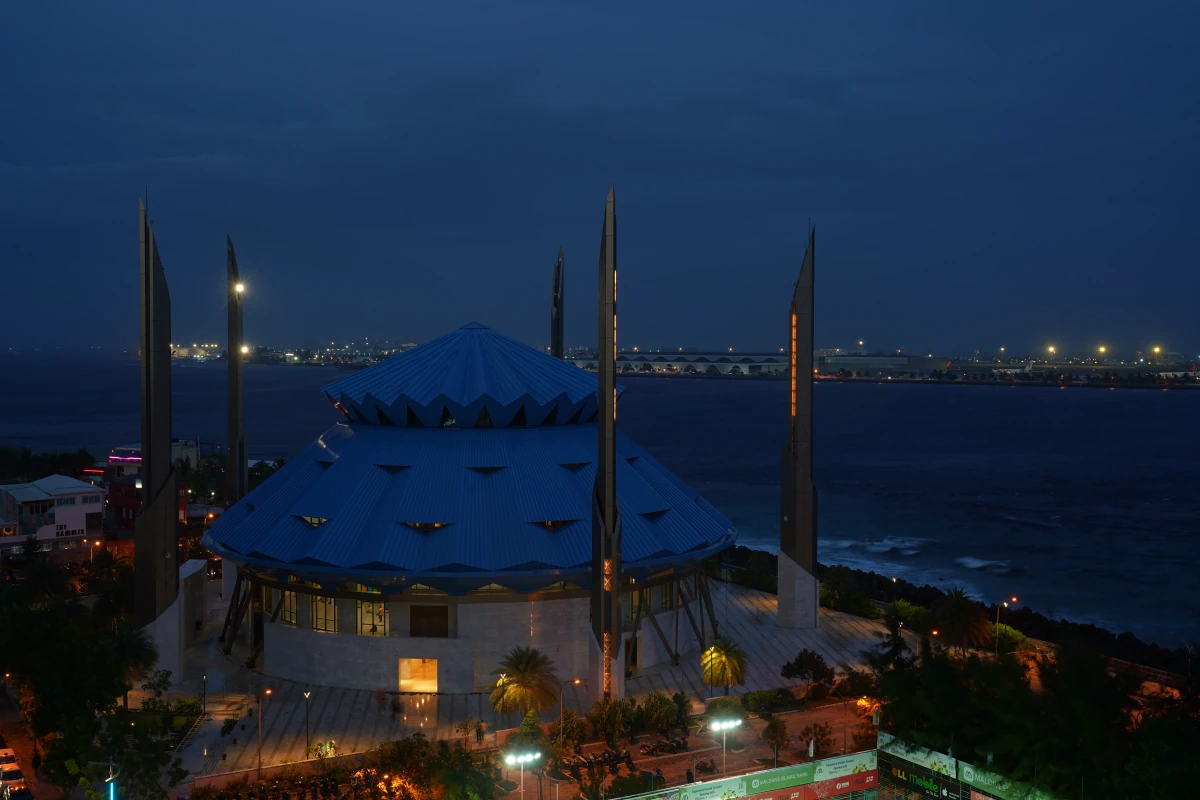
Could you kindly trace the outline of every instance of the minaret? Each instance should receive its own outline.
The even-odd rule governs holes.
[[[227,345],[227,425],[227,453],[225,499],[227,508],[239,501],[248,492],[246,442],[243,425],[243,358],[244,350],[242,301],[245,287],[241,281],[234,248],[231,239],[227,234],[227,294],[228,322]]]
[[[615,187],[611,187],[606,201],[599,260],[598,408],[597,414],[598,446],[597,469],[593,494],[593,550],[591,619],[594,637],[591,663],[597,698],[623,696],[624,674],[624,653],[621,635],[620,595],[622,587],[621,553],[620,549],[621,525],[616,492],[616,391],[615,376],[617,337],[617,247],[615,205]]]
[[[782,449],[780,541],[778,563],[778,626],[788,628],[815,628],[818,624],[819,585],[815,575],[817,559],[817,495],[812,479],[814,287],[815,229],[810,230],[809,240],[793,295],[790,314],[790,397],[789,436]]]
[[[134,546],[134,618],[137,625],[145,626],[155,622],[176,599],[178,592],[177,526],[178,506],[176,475],[172,458],[171,407],[170,297],[165,275],[145,205],[140,202],[140,282],[141,456],[142,507],[135,523]],[[171,655],[160,646],[160,662],[170,664]]]
[[[553,281],[551,315],[551,354],[556,358],[562,358],[564,354],[563,335],[564,274],[564,255],[562,247],[560,246],[553,274]]]

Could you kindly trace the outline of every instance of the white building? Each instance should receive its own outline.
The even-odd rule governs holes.
[[[22,546],[29,535],[35,536],[44,550],[67,550],[81,546],[87,535],[100,535],[104,505],[104,490],[88,483],[61,475],[52,475],[31,483],[0,486],[0,548],[6,551]]]

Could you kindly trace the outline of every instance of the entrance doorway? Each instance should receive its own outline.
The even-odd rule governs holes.
[[[438,692],[437,673],[437,659],[405,659],[401,658],[399,662],[399,692],[434,694]]]

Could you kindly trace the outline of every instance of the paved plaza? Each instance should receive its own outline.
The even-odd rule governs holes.
[[[216,595],[220,583],[211,582],[206,641],[187,650],[180,695],[199,696],[205,683],[209,719],[184,751],[184,765],[194,776],[250,769],[257,765],[258,697],[268,687],[272,692],[262,712],[262,762],[264,766],[302,760],[306,749],[306,691],[308,736],[312,742],[334,740],[342,754],[368,750],[374,743],[420,732],[431,738],[455,738],[454,724],[468,717],[484,721],[488,733],[484,744],[495,745],[494,732],[516,726],[517,717],[499,718],[491,708],[486,693],[400,696],[401,712],[393,713],[391,693],[299,684],[270,678],[242,666],[246,654],[223,655],[216,642],[226,606]],[[875,645],[884,631],[881,623],[823,609],[818,630],[784,630],[775,626],[776,596],[714,581],[712,588],[714,609],[722,635],[729,635],[741,644],[748,657],[746,680],[738,693],[795,684],[780,677],[780,667],[804,647],[820,652],[830,665],[862,665],[861,651]],[[665,665],[649,669],[626,682],[627,695],[641,697],[656,689],[671,694],[681,690],[699,702],[713,693],[701,679],[698,653],[687,653],[680,667]],[[587,685],[567,685],[563,700],[566,706],[581,712],[591,706]],[[230,716],[241,720],[233,735],[223,739],[219,735],[220,724]],[[556,710],[543,714],[547,721],[557,714]]]

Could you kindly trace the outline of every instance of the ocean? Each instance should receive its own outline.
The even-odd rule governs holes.
[[[988,603],[1011,596],[1047,615],[1089,622],[1171,646],[1200,638],[1200,601],[1192,586],[1200,561],[1200,392],[821,383],[816,387],[815,476],[820,495],[819,556],[824,564],[842,564],[946,588],[959,585]],[[620,427],[733,520],[742,545],[774,551],[777,540],[779,451],[786,432],[786,387],[784,382],[634,378],[625,381]],[[118,356],[0,355],[0,443],[42,450],[89,448],[99,457],[114,445],[138,441],[138,361]],[[329,368],[254,366],[246,367],[246,425],[251,458],[290,457],[340,418],[318,390],[344,373]],[[223,365],[174,362],[175,436],[222,443],[225,421]]]

